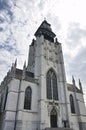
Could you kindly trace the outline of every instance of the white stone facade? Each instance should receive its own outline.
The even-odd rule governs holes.
[[[36,40],[33,40],[32,44],[30,46],[28,62],[27,68],[24,64],[23,70],[20,70],[16,68],[16,61],[13,65],[10,72],[9,71],[6,77],[2,83],[0,89],[1,113],[0,116],[0,124],[1,130],[45,130],[46,128],[50,128],[52,127],[51,122],[51,112],[54,108],[56,112],[57,130],[58,128],[62,128],[64,129],[66,127],[70,129],[71,128],[75,130],[85,130],[86,126],[86,110],[83,97],[83,92],[75,86],[74,82],[73,85],[67,84],[66,79],[65,70],[62,51],[61,43],[57,41],[58,40],[54,41],[50,38],[54,37],[54,34],[53,34],[49,24],[45,21],[44,21],[41,26],[40,26],[38,31],[36,34]],[[58,96],[58,100],[48,99],[47,100],[46,77],[47,73],[49,69],[53,69],[56,75],[57,79]],[[31,105],[31,109],[29,110],[24,109],[25,91],[29,85],[32,91]],[[74,97],[74,101],[75,113],[71,113],[70,100],[70,93]],[[45,36],[46,31],[45,27],[43,31],[45,31],[43,35],[39,30],[41,30],[40,29],[42,25],[42,29],[45,25],[50,27],[47,28],[48,32],[50,36]],[[8,91],[7,96],[5,95],[8,87]],[[39,33],[41,34],[39,36],[38,33]]]

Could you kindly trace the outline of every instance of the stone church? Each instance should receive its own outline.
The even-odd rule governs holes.
[[[0,86],[0,130],[86,130],[86,110],[83,95],[83,91],[81,82],[79,79],[79,87],[76,86],[75,81],[73,76],[72,79],[72,84],[66,82],[66,79],[64,63],[62,50],[61,43],[59,43],[54,32],[52,31],[51,26],[46,20],[44,20],[39,27],[35,33],[35,39],[33,39],[31,44],[29,48],[28,64],[24,63],[23,68],[22,70],[17,68],[17,61],[13,64],[10,70],[2,82]]]

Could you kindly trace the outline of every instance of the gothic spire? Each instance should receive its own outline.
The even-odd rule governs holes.
[[[52,32],[51,25],[45,20],[44,20],[35,33],[35,35],[36,37],[42,35],[44,36],[44,38],[52,42],[54,42],[54,39],[56,35]]]
[[[75,87],[76,85],[75,80],[73,75],[72,77],[72,82]]]
[[[26,70],[26,60],[24,63],[23,70],[25,68]]]
[[[17,65],[17,57],[14,64],[15,68]]]
[[[80,79],[79,80],[79,86],[82,93],[83,93],[82,85]]]
[[[26,69],[26,62],[25,60],[23,67],[22,79],[25,79]]]
[[[15,63],[12,63],[11,72],[11,76],[14,77],[15,77],[16,69],[17,64],[17,60],[16,58]]]

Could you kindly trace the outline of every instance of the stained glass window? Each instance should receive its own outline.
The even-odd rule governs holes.
[[[71,113],[75,113],[74,100],[72,94],[70,96],[70,101]]]
[[[25,93],[24,105],[24,109],[30,110],[31,108],[31,101],[32,95],[32,91],[31,87],[27,87]]]
[[[54,73],[53,69],[51,69],[47,72],[46,79],[47,93],[47,99],[51,99],[58,100],[58,95],[57,82],[57,78],[55,72]]]

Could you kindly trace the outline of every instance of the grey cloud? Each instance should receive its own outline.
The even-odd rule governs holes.
[[[71,23],[69,26],[67,36],[67,42],[69,46],[73,46],[73,47],[79,44],[80,44],[82,38],[85,37],[86,37],[86,29],[81,28],[79,23]]]
[[[38,3],[38,7],[42,10],[44,8],[45,4],[46,1],[44,0],[40,0],[39,5]]]
[[[0,21],[3,22],[5,21],[8,16],[11,22],[13,19],[13,13],[12,8],[12,4],[10,4],[9,0],[3,0],[1,1],[0,2],[0,13],[4,16],[5,16],[3,20],[0,16]]]
[[[8,9],[10,7],[7,0],[4,0],[0,1],[0,10]]]
[[[8,68],[8,63],[4,60],[2,61],[0,61],[0,65],[6,65]]]
[[[18,52],[16,45],[17,42],[15,38],[14,37],[13,33],[9,30],[9,32],[6,39],[4,41],[3,39],[1,43],[0,44],[0,52],[2,50],[6,50],[7,51],[13,55],[19,54],[19,50]],[[3,33],[6,33],[4,30]]]
[[[61,28],[61,24],[58,16],[54,17],[51,13],[48,13],[47,16],[46,16],[48,21],[51,21],[52,28],[54,32],[59,32],[59,31]]]
[[[15,48],[12,46],[8,45],[8,43],[3,43],[3,45],[0,45],[0,50],[3,49],[7,50],[8,51],[13,52],[11,51]]]
[[[66,45],[67,43],[67,48],[68,52],[66,54],[66,50],[63,51],[65,51],[65,55],[64,59],[65,57],[66,70],[67,74],[69,77],[73,75],[78,78],[82,78],[81,79],[83,82],[83,84],[86,84],[86,47],[82,45],[82,39],[85,38],[86,38],[86,29],[82,28],[79,23],[71,23],[69,26],[67,36],[65,43]],[[73,51],[75,54],[74,56]],[[73,53],[73,58],[72,56],[71,58],[72,55]]]
[[[0,26],[0,32],[4,31],[3,30],[2,26],[1,28]]]
[[[75,58],[71,59],[69,58],[71,57],[68,58],[69,62],[70,63],[66,64],[66,70],[68,74],[69,75],[73,75],[77,77],[77,78],[81,78],[81,79],[83,82],[83,84],[86,84],[86,48],[82,48],[81,50]]]
[[[75,59],[76,61],[78,56],[78,58],[79,62],[82,63],[86,63],[86,58],[85,60],[86,56],[86,46],[85,48],[81,48],[81,49],[78,54],[77,57],[75,57]]]
[[[0,15],[0,24],[4,22],[4,17],[3,19]]]

